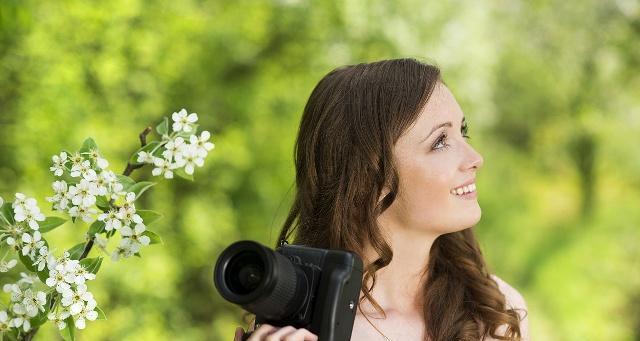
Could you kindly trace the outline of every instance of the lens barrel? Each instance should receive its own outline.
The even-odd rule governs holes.
[[[268,320],[285,320],[295,314],[300,310],[310,294],[307,276],[300,266],[281,254],[253,241],[240,241],[230,245],[222,252],[217,261],[214,270],[214,283],[221,296],[230,302],[240,305],[246,310]]]

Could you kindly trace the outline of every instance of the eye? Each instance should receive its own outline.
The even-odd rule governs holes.
[[[469,127],[467,122],[463,122],[462,126],[461,127],[461,131],[464,138],[470,139],[470,136],[468,134]]]
[[[449,145],[445,143],[445,141],[447,137],[446,133],[442,133],[435,142],[433,146],[432,145],[432,150],[437,151],[441,151],[449,147]]]

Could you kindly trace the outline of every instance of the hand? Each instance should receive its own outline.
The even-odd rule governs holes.
[[[277,327],[266,324],[262,324],[259,328],[255,330],[247,340],[248,341],[317,341],[318,337],[306,329],[303,328],[297,329],[291,326],[281,327]],[[234,341],[241,341],[243,333],[242,328],[237,328]]]

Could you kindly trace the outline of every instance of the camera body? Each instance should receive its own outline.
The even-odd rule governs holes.
[[[251,241],[239,241],[226,248],[217,260],[214,272],[214,282],[221,296],[232,303],[238,304],[248,311],[256,315],[256,325],[266,323],[276,326],[290,325],[299,328],[305,328],[317,335],[319,341],[344,341],[350,339],[356,312],[362,281],[363,268],[361,259],[354,253],[346,250],[329,250],[297,245],[284,244],[274,251],[258,243]]]

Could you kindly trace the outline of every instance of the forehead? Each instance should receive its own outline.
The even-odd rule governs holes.
[[[414,135],[423,136],[431,131],[431,128],[441,123],[448,122],[452,123],[454,127],[460,123],[464,115],[453,95],[445,85],[438,81],[428,102],[423,108],[415,123],[409,130],[408,135]]]

